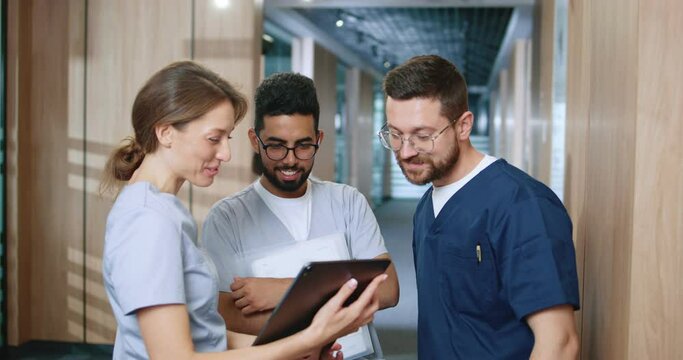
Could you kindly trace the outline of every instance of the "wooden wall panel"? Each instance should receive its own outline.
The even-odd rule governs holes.
[[[550,184],[551,142],[553,95],[553,77],[555,13],[556,0],[545,0],[537,4],[534,18],[536,29],[532,40],[531,93],[531,103],[529,129],[529,164],[529,174],[545,184]]]
[[[223,165],[212,186],[205,188],[193,187],[192,200],[193,215],[201,223],[210,208],[216,201],[240,190],[255,180],[256,176],[252,171],[253,151],[250,146],[247,134],[248,129],[253,126],[253,95],[259,80],[260,72],[262,21],[262,1],[232,1],[227,8],[217,8],[213,0],[195,0],[194,59],[220,74],[238,88],[249,100],[249,113],[235,129],[231,143],[231,161]]]
[[[316,43],[314,52],[313,77],[316,87],[318,98],[320,105],[320,118],[319,127],[324,133],[324,137],[322,145],[316,155],[313,174],[322,180],[335,181],[336,159],[336,139],[335,118],[337,103],[337,81],[336,77],[337,73],[337,60],[335,55]]]
[[[10,0],[8,4],[8,167],[8,274],[9,342],[14,346],[33,339],[98,343],[112,343],[115,332],[115,322],[103,287],[101,274],[104,226],[112,201],[99,196],[98,187],[106,159],[122,138],[132,134],[130,114],[135,95],[148,77],[170,62],[197,57],[200,61],[232,81],[251,99],[258,78],[262,19],[261,2],[232,2],[227,10],[216,9],[213,1],[174,0],[118,1],[96,0]],[[237,131],[239,142],[233,149],[233,158],[238,158],[238,171],[223,175],[233,186],[228,189],[219,187],[208,202],[200,191],[193,199],[189,185],[182,187],[179,197],[191,208],[197,201],[203,206],[195,214],[199,221],[215,200],[247,185],[253,178],[246,153],[251,153],[245,131],[252,121],[250,116]]]
[[[583,344],[582,353],[585,358],[625,359],[627,354],[629,319],[629,272],[630,268],[633,208],[634,147],[635,131],[636,77],[623,74],[634,74],[637,69],[637,0],[590,3],[591,41],[589,50],[591,69],[589,93],[591,101],[588,113],[590,124],[587,140],[588,155],[586,159],[586,215],[585,219],[586,235],[585,267],[583,304],[584,308],[582,328]]]
[[[494,128],[495,132],[494,136],[495,146],[494,156],[502,158],[509,158],[508,151],[509,146],[508,131],[508,121],[511,121],[510,110],[510,75],[508,69],[502,69],[498,76],[499,80],[498,85],[499,90],[496,97],[497,104],[496,113],[496,124]]]
[[[22,204],[32,204],[29,218],[24,218],[20,227],[31,227],[30,243],[31,273],[31,338],[70,341],[83,341],[82,282],[82,267],[70,256],[72,252],[82,252],[83,246],[82,220],[83,216],[83,193],[71,184],[70,179],[83,173],[69,166],[55,166],[55,164],[69,164],[69,154],[71,150],[82,151],[82,144],[74,144],[71,140],[74,134],[82,131],[82,105],[83,83],[77,74],[70,74],[71,49],[72,41],[83,43],[81,39],[71,39],[69,30],[70,12],[77,11],[76,18],[82,19],[82,2],[41,0],[32,2],[32,42],[30,90],[31,94],[30,131],[27,139],[32,149],[40,147],[41,151],[25,155],[31,156],[30,175],[22,184],[26,190],[20,192]],[[49,179],[49,186],[45,186],[45,179]]]
[[[514,100],[515,80],[514,67],[510,66],[507,69],[502,71],[501,74],[505,74],[505,81],[500,83],[505,85],[505,90],[500,92],[505,96],[501,96],[502,101],[504,101],[503,108],[504,113],[501,131],[502,148],[501,157],[504,157],[508,162],[512,163],[514,142],[513,138],[515,122],[515,104]]]
[[[510,139],[511,149],[510,156],[507,160],[515,166],[529,172],[530,157],[529,148],[531,140],[529,136],[529,122],[531,114],[530,109],[530,82],[531,78],[530,69],[530,48],[531,44],[529,40],[521,39],[516,41],[512,52],[510,65],[511,77],[511,89],[512,121],[508,123],[511,127],[510,132]]]
[[[566,198],[576,229],[576,239],[582,273],[583,307],[581,328],[583,358],[625,359],[628,355],[630,294],[630,281],[633,209],[635,139],[637,87],[636,73],[638,62],[638,1],[623,1],[595,2],[574,1],[570,4],[569,35],[567,171]]]
[[[20,190],[24,190],[19,179],[27,175],[27,167],[19,165],[20,161],[28,161],[26,154],[29,150],[28,142],[23,140],[29,123],[18,119],[30,113],[29,101],[30,97],[30,87],[26,85],[30,74],[31,30],[31,2],[22,2],[14,0],[7,3],[7,83],[6,146],[7,226],[7,268],[5,269],[7,278],[7,326],[8,344],[16,346],[30,338],[30,307],[20,306],[29,302],[30,292],[29,242],[18,240],[24,236],[29,237],[31,228],[22,228],[23,219],[28,217],[28,207],[21,203]]]
[[[587,140],[588,154],[586,171],[587,181],[586,186],[587,210],[590,214],[586,218],[586,243],[584,289],[583,355],[592,358],[624,359],[627,355],[629,319],[629,287],[633,210],[633,194],[635,123],[635,106],[637,98],[637,78],[623,75],[637,72],[637,0],[607,2],[591,2],[592,41],[591,46],[591,83],[590,87],[591,105],[589,110],[590,130]]]
[[[488,110],[489,118],[489,125],[488,123],[489,131],[489,153],[492,155],[497,154],[499,133],[500,109],[500,102],[499,89],[497,88],[491,90],[489,94],[489,106]]]
[[[631,292],[629,354],[630,359],[683,359],[683,283],[681,276],[683,272],[683,145],[681,141],[683,130],[683,50],[680,44],[680,35],[683,31],[683,3],[675,0],[641,1],[638,8],[639,31],[638,46],[639,58],[638,62],[637,131],[635,142],[635,179],[633,235],[633,249],[631,261]]]
[[[565,185],[564,202],[574,225],[573,231],[577,262],[577,269],[581,294],[583,300],[584,264],[586,245],[586,217],[589,216],[586,206],[586,163],[589,149],[585,140],[588,136],[590,122],[589,121],[591,70],[591,34],[590,7],[582,1],[571,1],[568,11],[568,48],[569,55],[567,61],[567,102],[572,106],[567,106],[567,116],[565,155]],[[582,308],[577,314],[577,329],[581,335],[583,327],[582,322],[585,305],[582,300]]]
[[[346,96],[347,120],[348,127],[347,134],[347,157],[349,161],[349,176],[348,183],[358,189],[368,200],[372,206],[371,193],[372,189],[373,141],[374,132],[373,121],[373,81],[371,77],[358,68],[349,68],[346,73],[346,87],[345,92]]]
[[[101,270],[105,222],[113,200],[100,198],[97,192],[104,165],[110,153],[124,137],[132,135],[131,116],[132,104],[137,93],[144,83],[152,74],[173,61],[190,59],[192,43],[192,0],[127,0],[123,1],[89,0],[88,4],[87,85],[85,159],[86,176],[82,186],[86,193],[86,230],[87,244],[84,258],[86,270],[87,324],[86,342],[95,343],[113,343],[116,326],[103,286]],[[180,196],[188,203],[189,185],[181,190]]]
[[[361,87],[358,96],[360,96],[360,115],[358,119],[360,132],[357,135],[358,142],[354,147],[354,151],[360,152],[361,160],[357,169],[359,172],[359,183],[358,190],[365,195],[370,205],[374,207],[374,203],[372,198],[373,176],[373,165],[374,161],[373,148],[373,141],[375,141],[374,128],[374,89],[375,81],[373,77],[367,73],[361,71],[360,85]]]
[[[83,341],[82,283],[75,280],[82,276],[82,268],[69,257],[72,251],[82,252],[83,244],[82,222],[83,214],[83,194],[71,185],[70,178],[80,175],[78,169],[68,166],[69,153],[81,145],[71,143],[72,134],[82,131],[82,97],[83,91],[82,68],[77,64],[82,35],[83,2],[66,0],[37,0],[33,1],[11,1],[8,5],[10,11],[8,82],[9,103],[8,126],[9,135],[8,168],[10,194],[8,251],[9,257],[9,344],[16,344],[29,339],[40,339],[64,341]]]
[[[572,1],[570,6],[568,96],[567,178],[566,197],[575,224],[580,263],[584,262],[583,281],[582,358],[619,359],[671,359],[683,357],[683,313],[680,309],[683,293],[680,275],[683,269],[683,149],[679,140],[683,132],[683,88],[681,84],[683,55],[677,36],[683,29],[683,5],[675,1],[660,0],[649,2],[633,1],[599,2]]]

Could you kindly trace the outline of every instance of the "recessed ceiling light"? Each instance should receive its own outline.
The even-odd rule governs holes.
[[[228,8],[230,5],[230,0],[214,0],[214,4],[216,8],[223,9]]]
[[[335,24],[336,24],[337,27],[343,27],[344,23],[345,22],[341,19],[340,19],[338,20],[337,20]]]

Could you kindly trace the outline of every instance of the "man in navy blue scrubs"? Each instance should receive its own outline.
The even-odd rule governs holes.
[[[413,249],[417,276],[419,312],[418,319],[418,352],[421,359],[575,359],[578,351],[578,341],[573,312],[580,307],[571,222],[563,205],[549,188],[503,160],[482,154],[473,148],[469,139],[474,115],[468,110],[467,89],[464,79],[453,64],[437,56],[418,56],[389,72],[384,81],[387,123],[379,135],[383,145],[393,151],[407,179],[412,183],[433,185],[422,198],[414,215]]]

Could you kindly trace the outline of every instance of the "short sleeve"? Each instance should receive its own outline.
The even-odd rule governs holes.
[[[379,226],[373,212],[366,199],[360,192],[353,188],[349,187],[350,191],[347,201],[347,215],[349,219],[349,236],[351,255],[352,259],[371,259],[387,252]]]
[[[182,254],[182,238],[180,226],[162,215],[150,209],[140,209],[121,216],[118,220],[107,232],[112,243],[108,253],[109,273],[116,296],[124,314],[130,314],[141,308],[165,304],[185,304],[184,280]]]
[[[223,292],[231,292],[230,285],[237,274],[233,272],[233,264],[238,257],[230,241],[233,237],[233,233],[230,220],[226,213],[220,207],[216,206],[210,210],[203,225],[202,236],[202,245],[206,250],[216,267],[219,282],[218,283],[219,290]]]
[[[533,313],[553,306],[570,304],[577,310],[579,306],[578,281],[574,247],[573,243],[571,222],[564,208],[559,201],[542,197],[532,197],[512,205],[505,213],[503,218],[492,232],[497,239],[502,286],[509,302],[516,316],[520,320]]]

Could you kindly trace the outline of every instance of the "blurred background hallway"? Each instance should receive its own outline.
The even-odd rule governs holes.
[[[417,349],[417,293],[415,285],[415,273],[412,249],[412,215],[417,204],[417,200],[395,199],[383,203],[375,212],[388,249],[396,266],[401,288],[400,301],[396,307],[380,311],[375,317],[375,324],[386,360],[401,360],[416,359]]]

